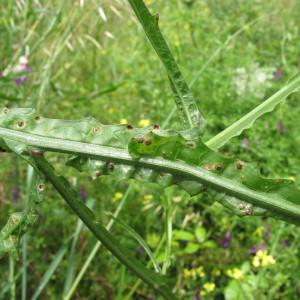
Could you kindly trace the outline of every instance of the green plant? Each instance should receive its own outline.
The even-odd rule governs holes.
[[[120,252],[114,238],[97,223],[97,218],[78,201],[75,194],[66,182],[56,176],[51,168],[41,155],[41,151],[68,153],[77,156],[67,164],[97,176],[110,175],[117,179],[134,178],[155,182],[167,186],[171,184],[179,184],[193,195],[202,192],[203,186],[208,186],[220,197],[220,201],[238,213],[249,215],[257,213],[274,215],[291,222],[299,223],[299,193],[290,180],[265,180],[251,167],[237,160],[225,158],[206,147],[198,136],[204,128],[204,121],[178,68],[158,28],[158,17],[150,14],[142,1],[129,1],[154,48],[165,65],[178,108],[187,124],[191,129],[179,132],[162,130],[157,126],[140,129],[135,129],[128,126],[105,126],[91,119],[71,123],[64,121],[43,118],[32,109],[4,109],[2,113],[0,135],[3,141],[2,147],[16,153],[33,165],[40,177],[48,179],[61,194],[78,215],[104,245],[128,267],[165,297],[171,300],[173,296],[158,283],[163,282],[148,271],[129,255],[122,255],[126,250]],[[299,78],[293,81],[262,105],[206,144],[216,149],[247,128],[262,114],[271,110],[281,101],[299,87]],[[21,221],[9,223],[2,233],[1,240],[4,250],[10,250],[14,247],[7,247],[7,243],[23,232],[25,223],[22,216]],[[35,186],[39,193],[43,193],[44,183],[38,181]],[[27,212],[34,214],[32,206]]]

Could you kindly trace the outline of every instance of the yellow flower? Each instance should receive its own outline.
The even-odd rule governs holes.
[[[146,127],[150,125],[150,120],[148,119],[141,119],[138,124],[139,127]]]
[[[261,237],[263,236],[264,231],[264,227],[262,226],[261,226],[257,227],[257,228],[254,232],[253,234],[258,236]]]
[[[266,250],[259,250],[253,258],[252,263],[254,267],[260,267],[258,266],[266,267],[272,265],[276,263],[276,261],[273,257],[272,255],[268,255]]]
[[[232,278],[239,280],[243,279],[244,276],[241,270],[237,268],[232,268],[234,269],[230,269],[227,271],[227,275]]]
[[[153,0],[146,0],[144,1],[146,5],[151,5],[153,2]]]
[[[255,267],[259,267],[260,265],[260,259],[256,256],[255,256],[252,261],[253,266]]]
[[[142,201],[144,205],[146,205],[150,203],[153,199],[153,195],[149,194],[145,194],[147,195],[144,195],[143,200],[144,201]]]
[[[210,293],[214,291],[216,286],[215,287],[215,283],[211,282],[208,282],[204,284],[203,287],[203,288],[206,293]]]
[[[116,202],[120,200],[121,198],[122,200],[123,195],[124,194],[120,192],[116,192],[114,195],[113,199],[112,197],[112,202]]]
[[[196,268],[190,269],[184,268],[183,271],[183,277],[186,278],[191,278],[191,277],[195,278],[197,275],[200,276],[198,272],[198,269],[200,268],[194,269]],[[203,277],[205,275],[203,271]],[[200,273],[201,274],[202,276],[202,273]]]
[[[197,275],[202,278],[203,276],[204,278],[205,274],[203,270],[203,267],[201,266],[197,268],[196,271]]]
[[[123,118],[121,119],[120,120],[120,124],[127,125],[128,123],[127,119]]]

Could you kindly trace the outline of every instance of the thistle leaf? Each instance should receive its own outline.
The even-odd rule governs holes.
[[[36,147],[43,150],[72,153],[76,156],[67,163],[79,170],[87,172],[95,178],[105,175],[111,175],[118,180],[132,178],[157,183],[165,187],[175,184],[180,186],[192,195],[200,193],[204,187],[213,189],[216,199],[239,214],[243,215],[264,214],[266,208],[273,215],[294,223],[299,223],[300,209],[300,192],[295,186],[293,181],[286,179],[271,179],[263,178],[253,165],[234,159],[225,157],[207,147],[199,137],[195,137],[190,131],[161,130],[158,125],[144,128],[134,128],[129,125],[104,125],[91,118],[75,121],[58,120],[43,118],[32,109],[4,109],[0,115],[0,135],[6,147],[14,151],[30,151],[29,147]]]

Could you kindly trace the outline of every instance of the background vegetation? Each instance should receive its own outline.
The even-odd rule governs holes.
[[[92,116],[106,124],[125,123],[140,126],[157,123],[162,124],[173,109],[174,103],[165,72],[125,0],[82,1],[15,1],[3,0],[0,4],[0,96],[1,106],[36,107],[46,117],[73,119]],[[204,194],[191,199],[186,193],[174,188],[163,191],[156,186],[130,182],[131,190],[112,232],[146,264],[148,259],[144,249],[122,224],[127,224],[146,240],[160,264],[168,258],[171,263],[166,273],[174,279],[176,294],[182,299],[298,299],[300,295],[299,230],[296,226],[271,219],[233,217],[213,199]],[[189,83],[198,104],[209,122],[204,141],[209,139],[260,103],[299,73],[300,58],[300,3],[296,0],[264,1],[246,1],[148,0],[149,9],[160,14],[160,26],[185,77]],[[299,94],[294,94],[271,114],[263,117],[250,129],[220,150],[227,155],[237,155],[243,160],[256,162],[263,175],[271,177],[284,176],[299,180],[300,151],[299,116]],[[10,276],[16,276],[16,299],[20,299],[25,285],[29,300],[40,286],[41,278],[59,251],[76,229],[77,220],[53,190],[49,187],[39,209],[39,221],[27,235],[27,259],[20,252],[20,259],[14,262],[14,273],[8,258],[0,261],[0,298],[9,300]],[[153,292],[141,284],[132,290],[137,280],[106,251],[101,248],[73,294],[73,299],[157,299]],[[0,154],[0,225],[5,224],[9,213],[23,208],[26,203],[26,166],[13,155]],[[78,190],[83,200],[93,204],[95,212],[114,212],[122,199],[129,182],[116,183],[108,178],[93,180],[68,168],[67,177]],[[40,299],[61,299],[70,265],[74,267],[75,276],[81,269],[96,241],[84,227],[80,232],[73,257],[69,242],[58,263],[54,273],[41,291]],[[171,218],[173,225],[172,252],[165,257],[167,225]],[[181,124],[175,113],[168,127],[178,128]],[[104,223],[109,221],[110,215],[101,215]],[[59,163],[59,159],[53,154],[52,161]],[[24,264],[28,274],[24,277]]]

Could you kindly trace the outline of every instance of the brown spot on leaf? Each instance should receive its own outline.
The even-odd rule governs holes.
[[[27,124],[23,121],[17,121],[17,128],[24,128],[26,125]]]
[[[140,144],[144,142],[144,138],[142,137],[137,137],[136,139],[137,143],[141,143]]]
[[[151,145],[152,144],[152,140],[150,139],[146,140],[145,141],[145,145]]]
[[[93,133],[96,134],[100,133],[101,129],[98,127],[94,127],[93,129]]]
[[[237,162],[236,164],[236,168],[240,170],[243,168],[243,163],[241,162]]]
[[[215,166],[215,170],[218,171],[222,171],[223,170],[223,166],[220,164],[216,164]]]
[[[39,149],[32,149],[31,151],[31,155],[35,157],[38,157],[43,156],[43,151],[42,151]]]
[[[45,189],[45,184],[41,183],[40,184],[39,183],[37,187],[39,192],[43,192]]]
[[[95,176],[97,177],[99,177],[103,174],[99,171],[96,171]]]

